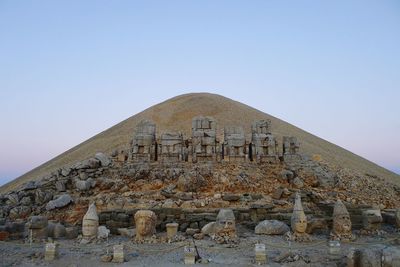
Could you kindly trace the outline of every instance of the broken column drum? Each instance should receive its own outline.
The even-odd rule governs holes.
[[[217,151],[216,130],[216,121],[211,117],[204,117],[201,116],[192,118],[192,162],[205,161],[214,161],[218,158],[216,156]]]
[[[255,121],[252,125],[252,137],[251,141],[252,149],[252,159],[258,162],[273,162],[277,161],[278,157],[278,146],[277,142],[275,138],[271,132],[271,120],[261,120],[259,121]]]
[[[97,210],[95,205],[94,203],[90,205],[87,212],[83,218],[82,225],[82,234],[85,239],[93,239],[97,237],[97,233],[99,224],[99,218],[97,214]]]
[[[136,127],[135,134],[133,138],[130,153],[130,159],[134,162],[148,162],[157,160],[156,151],[156,126],[153,122],[146,120],[142,120]]]
[[[224,147],[223,151],[224,155],[224,160],[229,161],[245,161],[246,159],[246,144],[244,132],[242,127],[236,127],[230,126],[232,127],[225,127],[224,132]]]
[[[159,155],[158,156],[159,160],[162,162],[178,162],[184,160],[184,146],[183,135],[180,133],[170,132],[166,132],[161,135],[161,138],[158,150]]]

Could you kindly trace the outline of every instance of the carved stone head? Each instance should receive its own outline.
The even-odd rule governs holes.
[[[306,232],[307,224],[307,219],[305,215],[304,210],[302,206],[300,194],[296,194],[294,207],[291,219],[291,227],[293,232],[297,233],[302,234]]]
[[[136,240],[140,241],[142,240],[146,237],[148,237],[152,235],[157,231],[155,229],[156,225],[157,217],[153,211],[147,210],[140,210],[135,213],[134,217],[136,228]]]
[[[336,234],[346,234],[351,233],[352,225],[349,213],[344,205],[341,200],[337,200],[334,207],[333,216],[333,233]]]
[[[235,218],[233,211],[230,209],[221,209],[218,214],[217,216],[216,225],[216,233],[230,233],[234,234],[236,233],[236,229]]]

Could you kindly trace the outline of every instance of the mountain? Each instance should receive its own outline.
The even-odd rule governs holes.
[[[26,182],[39,179],[45,175],[64,166],[73,164],[92,156],[97,152],[111,153],[115,149],[127,147],[133,134],[136,124],[145,118],[156,122],[158,135],[166,130],[181,131],[185,136],[189,137],[191,133],[191,121],[193,117],[201,115],[214,117],[217,121],[218,132],[221,137],[224,126],[242,126],[249,137],[252,121],[263,119],[270,119],[272,123],[272,131],[277,137],[280,144],[284,135],[296,136],[301,144],[300,149],[303,154],[320,157],[326,162],[334,166],[352,169],[365,174],[382,178],[400,185],[400,176],[334,144],[320,138],[284,121],[246,105],[219,95],[206,93],[192,93],[178,96],[151,107],[137,114],[102,132],[21,176],[1,187],[0,192],[6,192],[14,189]]]

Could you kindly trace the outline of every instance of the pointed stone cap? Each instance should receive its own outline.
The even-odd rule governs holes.
[[[93,220],[98,221],[99,219],[98,215],[97,214],[97,209],[95,204],[93,203],[91,204],[90,204],[86,213],[84,217],[83,216],[83,220]]]
[[[292,219],[295,218],[299,218],[306,219],[306,218],[303,207],[302,206],[301,197],[299,193],[296,193],[294,206],[293,209]]]
[[[340,199],[338,199],[334,206],[333,215],[333,217],[343,215],[349,215],[349,213],[346,207]]]
[[[220,209],[220,210],[217,216],[217,221],[226,220],[233,220],[234,222],[235,218],[233,211],[230,209]]]

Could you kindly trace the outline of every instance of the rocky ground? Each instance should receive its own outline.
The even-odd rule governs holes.
[[[276,236],[256,235],[250,232],[245,228],[238,226],[240,241],[237,245],[219,245],[210,239],[194,240],[202,260],[196,265],[219,266],[256,266],[254,259],[254,247],[256,243],[266,244],[268,266],[347,266],[347,255],[352,248],[362,249],[366,247],[380,249],[389,246],[400,248],[400,244],[398,232],[392,228],[387,230],[387,234],[381,237],[373,236],[359,236],[354,242],[346,243],[341,243],[341,252],[337,255],[329,254],[328,236],[324,234],[314,235],[311,243],[299,243],[293,242],[289,245],[284,236]],[[121,266],[184,266],[184,246],[192,243],[191,239],[175,243],[141,244],[136,244],[128,238],[117,236],[112,236],[106,241],[83,245],[74,240],[58,240],[59,246],[59,257],[53,261],[44,261],[44,243],[35,243],[31,244],[21,241],[0,242],[1,266]],[[109,263],[101,261],[101,256],[112,253],[114,244],[125,244],[126,263]],[[295,257],[285,259],[280,262],[276,262],[280,256],[286,255],[290,250]]]

